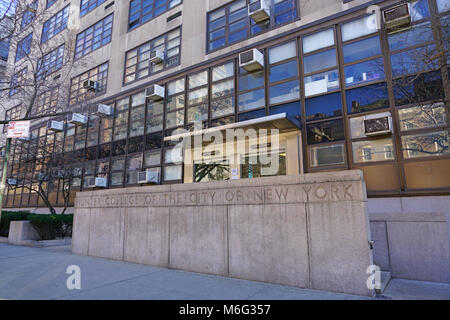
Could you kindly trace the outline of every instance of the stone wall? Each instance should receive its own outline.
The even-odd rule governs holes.
[[[120,189],[78,193],[76,197],[72,252],[80,254],[198,272],[301,287],[371,296],[372,292],[366,286],[368,266],[372,264],[372,253],[369,247],[370,234],[366,203],[365,185],[360,170],[342,172],[228,181],[202,184],[188,184]]]
[[[406,197],[369,199],[368,206],[372,238],[375,242],[373,251],[374,263],[380,266],[382,270],[391,271],[391,277],[418,280],[450,283],[450,196],[430,196],[428,197]]]

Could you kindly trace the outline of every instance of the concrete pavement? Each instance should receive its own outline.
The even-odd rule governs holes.
[[[69,247],[35,248],[0,244],[0,299],[85,299],[92,300],[101,299],[210,300],[331,300],[367,299],[363,297],[256,282],[154,267],[82,256],[72,255]],[[373,299],[450,299],[450,284],[443,284],[393,279],[382,296]],[[67,277],[66,270],[69,265],[78,265],[81,271],[81,290],[69,290],[66,285]]]

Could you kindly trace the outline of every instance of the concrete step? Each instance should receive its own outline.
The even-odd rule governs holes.
[[[379,295],[383,293],[389,283],[391,279],[391,272],[387,271],[381,271],[381,287],[378,289],[376,289],[376,294]]]

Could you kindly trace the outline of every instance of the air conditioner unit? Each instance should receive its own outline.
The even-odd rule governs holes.
[[[101,177],[97,177],[93,178],[90,178],[88,182],[88,188],[94,188],[98,187],[105,188],[107,187],[107,178]]]
[[[254,1],[248,5],[248,14],[251,18],[253,20],[257,23],[263,22],[264,21],[270,18],[270,2],[267,0],[256,0],[258,1]]]
[[[17,179],[9,178],[7,181],[8,184],[11,185],[17,185],[18,183]]]
[[[47,123],[47,129],[51,131],[58,132],[60,132],[64,130],[64,122],[60,121],[50,120]]]
[[[160,176],[158,171],[148,169],[145,171],[139,172],[138,175],[138,183],[140,184],[153,183],[158,184],[160,181]]]
[[[150,62],[154,64],[158,64],[163,62],[164,60],[164,52],[160,50],[156,50],[152,52],[151,51],[150,58]]]
[[[385,135],[392,134],[393,131],[392,118],[390,115],[382,115],[384,116],[376,115],[370,115],[364,117],[364,131],[365,135],[369,137],[374,136]]]
[[[97,91],[99,86],[99,83],[95,81],[91,80],[85,80],[83,84],[83,88],[88,90],[91,91]]]
[[[246,71],[251,72],[263,69],[264,65],[264,56],[260,51],[256,49],[253,49],[239,54],[239,67],[244,68]]]
[[[94,113],[101,115],[110,116],[113,114],[113,107],[108,105],[103,104],[99,104],[99,106],[98,104],[95,111],[94,109]]]
[[[411,27],[411,17],[408,3],[403,3],[392,8],[385,10],[383,14],[386,28],[388,34],[390,34],[398,32]]]
[[[76,113],[72,113],[67,116],[67,120],[70,124],[71,123],[78,125],[82,125],[87,123],[87,116],[86,116],[82,114]]]
[[[152,85],[146,89],[146,97],[153,101],[164,99],[165,95],[164,87],[157,85]]]

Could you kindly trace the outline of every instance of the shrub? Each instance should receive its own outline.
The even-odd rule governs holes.
[[[12,221],[19,221],[28,220],[28,216],[31,214],[27,211],[2,211],[2,214],[0,224],[0,236],[7,237],[9,233],[10,223]]]
[[[59,214],[29,214],[28,219],[33,226],[36,230],[42,240],[52,240],[59,237],[63,238],[67,236],[71,236],[71,232],[73,223],[73,215],[71,214],[57,215]]]

